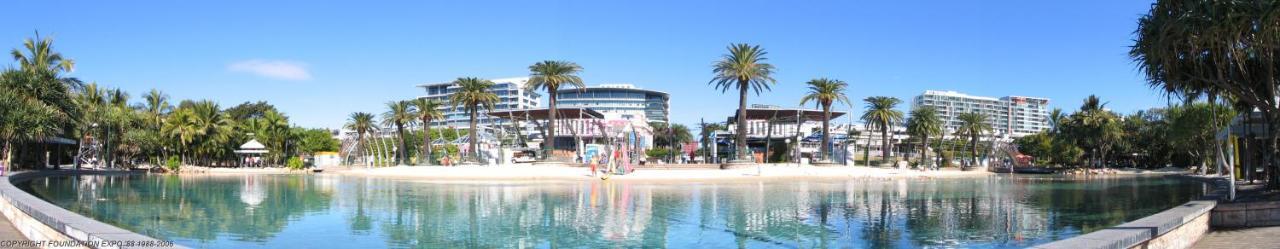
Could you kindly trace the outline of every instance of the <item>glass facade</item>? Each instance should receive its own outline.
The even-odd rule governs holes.
[[[642,116],[650,121],[668,122],[669,95],[665,93],[635,88],[629,85],[605,85],[578,89],[566,89],[558,91],[557,95],[558,107],[571,108],[589,108],[602,113],[619,113],[626,117]]]

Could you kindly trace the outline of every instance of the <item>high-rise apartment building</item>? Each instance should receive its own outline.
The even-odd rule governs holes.
[[[944,121],[944,126],[949,134],[958,129],[961,123],[958,118],[960,114],[977,112],[988,116],[988,121],[994,130],[994,136],[1015,138],[1036,133],[1048,129],[1048,105],[1049,99],[1045,98],[1018,96],[1010,96],[998,98],[969,95],[953,91],[939,91],[929,90],[920,95],[915,97],[912,103],[913,108],[921,106],[930,106],[936,108]]]
[[[490,90],[499,96],[499,102],[494,105],[493,111],[532,109],[540,107],[541,95],[536,92],[525,90],[528,77],[519,77],[515,78],[491,79],[495,84]],[[443,126],[468,127],[469,117],[462,105],[455,108],[448,104],[449,95],[457,91],[458,87],[452,82],[420,84],[426,93],[419,98],[438,100],[446,104],[439,108],[445,116],[442,120],[432,122],[432,126]],[[482,111],[477,118],[480,125],[488,125],[503,119],[487,116]]]

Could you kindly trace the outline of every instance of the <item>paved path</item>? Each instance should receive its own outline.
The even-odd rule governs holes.
[[[1239,248],[1275,248],[1280,247],[1280,227],[1259,227],[1257,228],[1252,228],[1228,230],[1216,230],[1209,233],[1203,237],[1192,247],[1197,249],[1202,248],[1230,248],[1234,249]]]
[[[0,216],[0,241],[9,241],[28,240],[25,236],[21,234],[7,218]],[[0,246],[0,248],[6,249],[13,248],[35,248],[33,247],[6,247]]]

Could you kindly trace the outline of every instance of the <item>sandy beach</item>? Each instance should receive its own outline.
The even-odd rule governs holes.
[[[607,180],[632,180],[655,181],[674,180],[678,181],[788,179],[847,179],[870,178],[933,177],[982,177],[994,174],[986,171],[963,171],[952,169],[937,171],[925,171],[862,167],[824,167],[785,165],[764,165],[758,171],[756,167],[729,170],[711,169],[638,169],[627,175],[610,175]],[[517,166],[402,166],[371,168],[363,168],[355,167],[343,170],[326,170],[324,174],[333,174],[422,179],[455,180],[484,180],[493,179],[516,180],[599,180],[600,176],[592,176],[587,168],[580,167],[519,165]]]

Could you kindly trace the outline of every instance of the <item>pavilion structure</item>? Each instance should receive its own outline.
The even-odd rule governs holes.
[[[798,162],[806,151],[813,150],[811,154],[817,154],[817,146],[832,146],[816,144],[810,146],[800,146],[810,130],[820,130],[824,115],[823,111],[817,109],[789,108],[770,105],[760,105],[756,104],[746,109],[746,116],[747,146],[750,151],[755,162],[766,162],[772,152],[772,145],[780,142],[789,148],[786,157],[788,162]],[[725,158],[735,158],[735,143],[737,116],[737,111],[727,119],[727,132],[719,133],[717,145],[727,147],[721,151],[728,154]],[[832,111],[830,119],[834,120],[846,114],[845,112]],[[811,133],[820,135],[822,131]]]
[[[557,148],[542,148],[542,160],[559,161],[570,161],[574,160],[573,156],[581,156],[584,133],[592,132],[600,121],[604,119],[605,115],[597,111],[587,108],[559,108],[555,110],[557,118],[556,138],[546,136],[546,127],[538,121],[548,120],[551,112],[549,108],[536,109],[509,110],[489,112],[487,116],[502,118],[511,120],[514,128],[519,131],[520,121],[531,121],[543,135],[543,139],[557,139]],[[573,146],[561,146],[568,143],[561,142],[572,142]],[[571,135],[564,138],[564,134]],[[561,148],[560,152],[555,151]],[[568,149],[572,149],[571,153]]]
[[[251,139],[251,140],[241,145],[238,150],[233,151],[239,158],[239,166],[244,167],[262,167],[263,158],[261,157],[269,152],[264,145],[255,139]]]

